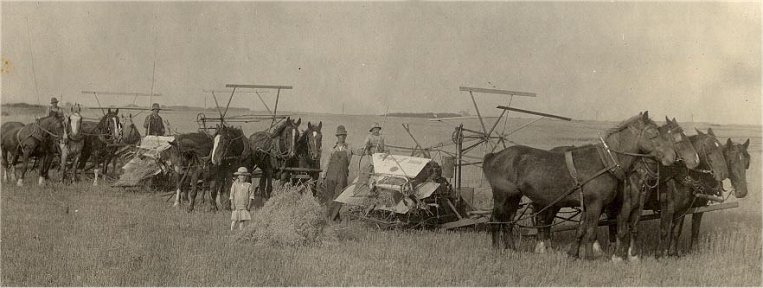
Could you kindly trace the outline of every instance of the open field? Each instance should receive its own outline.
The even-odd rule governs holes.
[[[47,188],[36,187],[36,172],[27,177],[27,187],[19,188],[7,182],[2,185],[0,223],[1,284],[7,286],[416,286],[760,286],[763,250],[761,212],[761,127],[683,123],[678,119],[689,135],[695,127],[703,130],[712,127],[722,143],[730,136],[737,142],[751,138],[752,164],[747,172],[749,192],[747,198],[739,200],[740,208],[709,213],[704,217],[699,247],[680,258],[655,259],[652,252],[657,244],[657,221],[642,223],[643,246],[646,254],[640,263],[610,263],[607,256],[593,262],[569,259],[564,252],[573,237],[571,232],[554,234],[554,251],[546,254],[531,253],[534,240],[523,238],[519,252],[492,250],[488,233],[476,231],[439,232],[431,231],[381,231],[355,223],[340,224],[348,236],[334,242],[312,247],[255,247],[252,243],[231,241],[235,233],[229,231],[229,213],[187,212],[170,208],[165,196],[145,191],[135,192],[106,187],[90,187],[87,182],[69,186],[53,183]],[[304,121],[323,122],[323,151],[331,147],[335,125],[344,124],[349,132],[348,141],[356,145],[362,142],[372,122],[385,122],[383,132],[389,144],[410,147],[413,143],[400,125],[409,122],[418,140],[426,146],[449,140],[456,123],[442,124],[421,119],[374,116],[298,115]],[[510,137],[513,142],[542,148],[589,143],[615,123],[597,122],[565,122],[542,120]],[[477,168],[465,173],[465,185],[477,187],[478,206],[490,207],[490,193]],[[178,132],[196,131],[195,113],[162,112]],[[34,117],[23,111],[2,109],[11,113],[1,121],[29,121]],[[242,124],[247,135],[265,128],[266,123]],[[506,130],[511,131],[530,120],[510,118]],[[689,224],[685,226],[680,248],[688,247]],[[477,120],[464,121],[466,127],[480,127]],[[357,158],[351,165],[351,175],[357,171]],[[599,237],[604,240],[606,230],[601,228]],[[651,115],[658,122],[665,115]],[[142,124],[143,115],[135,119],[138,125]],[[60,177],[51,171],[54,182]]]

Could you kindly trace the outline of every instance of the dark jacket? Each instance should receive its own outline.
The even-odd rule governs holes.
[[[165,128],[161,116],[152,114],[146,116],[143,127],[148,130],[147,135],[161,136],[165,136]]]

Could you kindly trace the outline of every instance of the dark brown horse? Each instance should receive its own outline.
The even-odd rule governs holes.
[[[301,123],[301,118],[295,122],[291,118],[287,118],[278,125],[272,132],[264,131],[255,132],[249,138],[249,145],[252,152],[251,162],[255,168],[259,168],[262,172],[260,179],[259,191],[264,199],[269,199],[273,188],[272,183],[273,178],[278,177],[282,179],[281,174],[277,175],[276,171],[285,167],[287,163],[296,157],[296,144],[300,134],[298,128]]]
[[[734,144],[729,139],[725,145],[720,145],[711,128],[706,134],[697,130],[698,134],[690,137],[700,156],[700,165],[697,170],[692,170],[678,167],[671,178],[666,181],[661,181],[657,193],[651,193],[647,199],[646,209],[659,210],[661,215],[660,238],[660,244],[656,256],[669,255],[678,255],[677,244],[683,225],[684,216],[688,209],[707,205],[710,198],[722,198],[722,180],[730,178],[734,191],[734,195],[738,198],[743,198],[747,195],[746,175],[745,171],[749,164],[748,141],[743,144]],[[697,240],[702,214],[692,214],[692,236],[690,246]]]
[[[221,204],[226,200],[221,199],[221,195],[226,195],[226,193],[232,183],[233,174],[239,166],[250,166],[251,156],[251,150],[246,136],[240,128],[223,125],[219,125],[216,134],[213,139],[213,147],[210,160],[212,165],[209,168],[209,173],[213,176],[214,180],[210,186],[211,193],[210,210],[217,211],[217,203]],[[191,190],[188,209],[189,212],[193,210],[196,196],[194,190]]]
[[[66,138],[64,124],[55,114],[51,113],[51,115],[37,120],[20,128],[14,133],[10,132],[3,136],[9,138],[3,140],[3,150],[13,151],[13,159],[9,162],[14,165],[18,160],[18,156],[23,156],[21,174],[17,181],[17,186],[23,186],[23,180],[28,169],[29,160],[34,156],[40,159],[39,174],[39,179],[38,184],[43,186],[45,179],[48,179],[48,171],[56,152],[64,142]]]
[[[616,239],[615,252],[612,256],[616,262],[626,257],[630,260],[638,260],[637,244],[638,236],[638,227],[645,200],[649,193],[648,185],[655,185],[653,180],[651,184],[644,182],[638,182],[641,174],[656,170],[658,163],[652,159],[642,158],[634,164],[634,168],[623,184],[621,194],[615,202],[606,209],[609,219],[617,219],[616,228],[610,225],[610,234],[616,233],[616,238],[610,240]],[[670,120],[666,116],[666,124],[660,127],[660,133],[667,136],[677,153],[679,162],[672,166],[684,169],[693,169],[700,165],[700,159],[689,137],[684,134],[683,130],[675,119]],[[648,167],[648,163],[653,163],[653,170]]]
[[[502,231],[506,248],[515,248],[511,234],[513,219],[521,197],[526,196],[538,205],[549,208],[556,205],[567,206],[584,206],[584,213],[574,241],[569,251],[570,256],[577,257],[581,244],[585,249],[585,257],[593,257],[593,242],[598,221],[603,208],[614,200],[619,184],[632,167],[636,153],[645,153],[657,158],[664,164],[671,166],[677,157],[670,142],[659,131],[657,125],[648,117],[648,112],[644,112],[625,121],[609,131],[604,139],[605,145],[591,145],[573,149],[570,154],[577,175],[574,179],[567,167],[565,154],[519,145],[507,148],[497,153],[489,153],[484,156],[483,171],[492,188],[494,201],[493,220],[497,222],[491,226],[491,231],[494,247],[499,248]]]
[[[82,129],[85,136],[85,144],[82,151],[79,168],[85,169],[85,164],[91,156],[93,157],[94,171],[94,186],[98,186],[98,181],[99,173],[102,169],[104,175],[108,175],[108,166],[112,161],[120,144],[122,135],[122,127],[118,115],[119,109],[113,111],[109,108],[104,116],[97,122],[87,121],[83,121],[82,125]],[[112,166],[116,166],[115,162]]]
[[[322,152],[322,134],[321,130],[322,126],[322,121],[317,125],[313,125],[312,123],[308,122],[306,130],[301,132],[296,144],[296,159],[297,163],[296,167],[310,169],[320,169],[321,165],[320,161]],[[307,173],[313,182],[311,183],[316,183],[320,175],[319,171]],[[315,186],[310,186],[314,196],[316,192]],[[292,167],[295,165],[286,165]]]
[[[200,179],[209,180],[204,182],[209,185],[215,178],[210,176],[210,168],[212,165],[209,159],[213,149],[213,143],[212,138],[203,132],[178,134],[173,141],[169,143],[172,147],[164,152],[161,158],[166,159],[169,165],[174,167],[177,177],[176,194],[174,206],[178,208],[182,201],[181,197],[188,198],[183,192],[185,186],[190,185],[192,195],[196,195],[197,184]]]
[[[121,141],[122,144],[131,145],[138,145],[142,138],[138,128],[136,126],[133,121],[133,116],[134,115],[130,114],[126,116],[122,115],[124,125],[123,125]]]
[[[635,228],[637,225],[643,205],[643,193],[637,193],[640,191],[633,191],[626,190],[617,194],[614,200],[605,210],[610,219],[618,219],[629,223],[630,225],[620,226],[626,229],[632,229],[632,231],[620,231],[625,234],[632,233],[635,238]],[[677,160],[681,163],[693,168],[700,164],[696,151],[681,127],[675,119],[671,120],[666,117],[666,124],[658,128],[660,135],[670,142],[677,154]],[[547,209],[548,213],[544,212],[537,215],[535,220],[538,227],[538,243],[536,246],[536,252],[541,252],[545,251],[545,247],[550,247],[550,232],[555,216],[562,207],[556,206],[551,208]],[[555,152],[562,152],[576,148],[573,146],[560,146],[549,150]],[[613,242],[616,238],[618,225],[611,225],[610,230],[611,239]],[[639,163],[643,161],[653,161],[646,158],[642,157],[634,163],[634,167],[638,167]],[[609,247],[614,247],[618,244],[628,246],[628,242],[621,242],[617,243],[611,243]],[[544,208],[540,205],[534,205],[536,211]],[[599,249],[598,243],[594,242],[594,249]],[[631,173],[627,175],[631,177],[636,173]]]
[[[78,104],[71,108],[71,114],[66,119],[66,127],[68,136],[68,140],[61,150],[61,158],[60,167],[62,182],[64,182],[70,169],[71,169],[71,181],[79,181],[78,168],[84,146],[85,146],[85,136],[82,131],[82,117],[80,113],[81,109],[80,105]],[[71,167],[68,161],[71,157]]]
[[[2,163],[4,172],[3,177],[3,182],[10,180],[16,182],[15,169],[16,163],[12,161],[17,153],[18,143],[16,136],[19,130],[26,125],[21,122],[4,122],[0,128],[0,148],[2,151]],[[8,177],[9,173],[11,177]]]

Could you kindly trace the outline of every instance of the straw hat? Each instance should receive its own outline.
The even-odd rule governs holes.
[[[375,122],[371,128],[370,127],[369,132],[373,130],[375,128],[379,128],[380,130],[382,129],[381,124],[380,126],[378,122]]]
[[[157,103],[153,103],[152,106],[151,110],[153,111],[154,110],[161,110],[159,104]]]
[[[339,125],[336,130],[335,136],[343,135],[347,135],[348,134],[344,126],[343,125]]]
[[[247,168],[245,167],[239,167],[237,171],[237,172],[234,173],[235,176],[244,175],[250,175]]]
[[[57,98],[56,97],[52,97],[51,100],[50,104],[51,103],[52,104],[57,103],[59,102]]]

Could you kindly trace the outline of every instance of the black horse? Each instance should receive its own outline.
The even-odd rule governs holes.
[[[648,195],[645,205],[645,209],[660,211],[661,218],[660,233],[660,243],[656,256],[669,255],[678,255],[677,244],[681,231],[685,214],[688,209],[707,205],[710,198],[720,198],[722,194],[722,180],[730,178],[734,191],[734,195],[738,198],[743,198],[747,195],[746,175],[745,171],[749,165],[749,154],[747,150],[749,140],[743,144],[734,144],[729,138],[726,145],[721,145],[710,128],[707,134],[697,130],[698,134],[689,137],[699,154],[700,164],[696,170],[679,166],[667,167],[659,167],[660,171],[658,187]],[[697,241],[702,215],[701,214],[692,214],[692,235],[690,247]],[[631,189],[637,189],[640,183],[655,182],[654,176],[642,175],[640,182],[635,182],[631,185]],[[650,170],[658,169],[656,163],[644,163]],[[668,173],[661,172],[668,169]]]
[[[12,162],[17,152],[18,141],[15,136],[18,131],[26,125],[21,122],[4,122],[0,128],[0,148],[2,151],[3,181],[4,182],[10,180],[16,182],[15,169],[15,162]]]
[[[19,157],[23,155],[22,162],[23,164],[21,174],[17,181],[17,186],[23,186],[23,180],[28,169],[29,160],[33,157],[40,159],[38,184],[43,185],[45,180],[49,178],[48,173],[50,166],[57,151],[66,139],[66,131],[63,122],[53,112],[46,117],[41,118],[32,123],[19,127],[18,124],[8,124],[5,128],[2,134],[2,144],[3,154],[9,153],[13,156],[11,161],[6,161],[6,165],[12,167],[17,162]]]
[[[613,202],[604,209],[610,219],[618,219],[623,222],[629,223],[629,225],[623,225],[620,233],[628,234],[631,233],[635,238],[636,228],[643,205],[643,195],[637,191],[624,190],[617,193]],[[673,148],[677,154],[677,160],[683,161],[681,163],[693,168],[699,165],[699,160],[693,146],[675,119],[671,120],[666,117],[666,124],[659,127],[658,130],[661,136],[672,144]],[[534,251],[543,253],[546,247],[550,247],[550,232],[553,225],[553,221],[562,206],[555,206],[547,209],[535,217],[535,221],[538,228],[538,242]],[[568,150],[574,149],[574,146],[562,146],[551,149],[550,151],[563,153]],[[610,226],[612,238],[609,240],[615,241],[617,233],[617,225]],[[654,161],[647,157],[639,157],[633,167],[638,167],[639,163],[643,161]],[[543,209],[543,205],[539,205],[533,204],[535,211]],[[594,242],[594,249],[599,249],[598,242]],[[629,244],[626,242],[619,243],[627,248]],[[617,243],[611,243],[609,247],[615,247]],[[631,173],[625,176],[630,177],[636,173]],[[620,184],[620,188],[624,187]]]
[[[174,206],[178,207],[182,200],[181,198],[189,198],[183,193],[184,187],[190,185],[191,190],[191,194],[195,196],[198,188],[198,181],[201,180],[208,185],[215,180],[211,175],[210,171],[212,166],[210,158],[213,148],[213,142],[211,137],[203,132],[178,134],[173,141],[169,143],[172,147],[164,151],[160,157],[165,160],[169,166],[173,167],[177,175],[176,194]]]
[[[218,126],[216,134],[213,139],[213,146],[210,159],[212,166],[208,167],[210,175],[215,179],[210,186],[211,194],[210,209],[217,212],[217,203],[224,203],[220,196],[225,195],[226,190],[229,189],[232,182],[232,176],[238,167],[245,166],[250,166],[252,153],[246,137],[241,129],[236,127],[231,127],[223,124]],[[190,196],[188,210],[189,212],[193,210],[195,201],[195,192],[193,189]]]
[[[91,156],[93,157],[94,177],[93,186],[98,186],[98,178],[100,169],[103,169],[103,175],[108,175],[108,166],[112,161],[121,142],[122,128],[118,115],[119,109],[113,111],[109,108],[106,113],[98,122],[88,121],[83,121],[82,126],[83,133],[85,136],[85,143],[83,148],[79,166],[80,169],[85,169],[85,165]],[[113,162],[113,168],[116,169],[116,162]]]
[[[489,153],[484,156],[483,171],[492,188],[494,201],[493,220],[499,223],[492,225],[491,230],[494,247],[499,247],[500,237],[499,231],[503,231],[505,247],[515,249],[511,234],[512,222],[522,196],[526,196],[538,205],[553,207],[555,205],[584,207],[584,214],[576,235],[577,240],[573,243],[568,253],[576,258],[582,245],[585,249],[585,257],[593,257],[593,241],[596,235],[595,231],[603,208],[614,200],[619,184],[631,169],[636,157],[628,155],[644,153],[657,157],[663,164],[672,165],[676,158],[676,154],[671,143],[659,131],[657,126],[645,112],[626,120],[608,132],[604,140],[607,145],[591,145],[573,149],[569,157],[574,164],[576,173],[572,173],[567,167],[565,154],[519,145],[507,148],[497,153]]]
[[[251,162],[254,168],[259,168],[262,173],[259,187],[260,195],[265,199],[269,199],[273,188],[272,179],[277,176],[281,179],[283,179],[282,173],[278,174],[275,172],[283,169],[296,155],[296,144],[300,134],[298,128],[301,123],[301,118],[295,122],[290,117],[283,121],[271,132],[263,131],[255,132],[249,138],[249,143],[251,154]]]
[[[312,184],[315,184],[320,176],[322,145],[322,134],[321,130],[322,126],[322,121],[317,125],[313,125],[312,123],[308,122],[306,130],[301,132],[296,145],[296,159],[297,163],[296,167],[304,169],[311,169],[306,174],[310,177]],[[310,185],[314,197],[316,192],[315,185]],[[287,167],[294,167],[294,165],[290,165]]]

